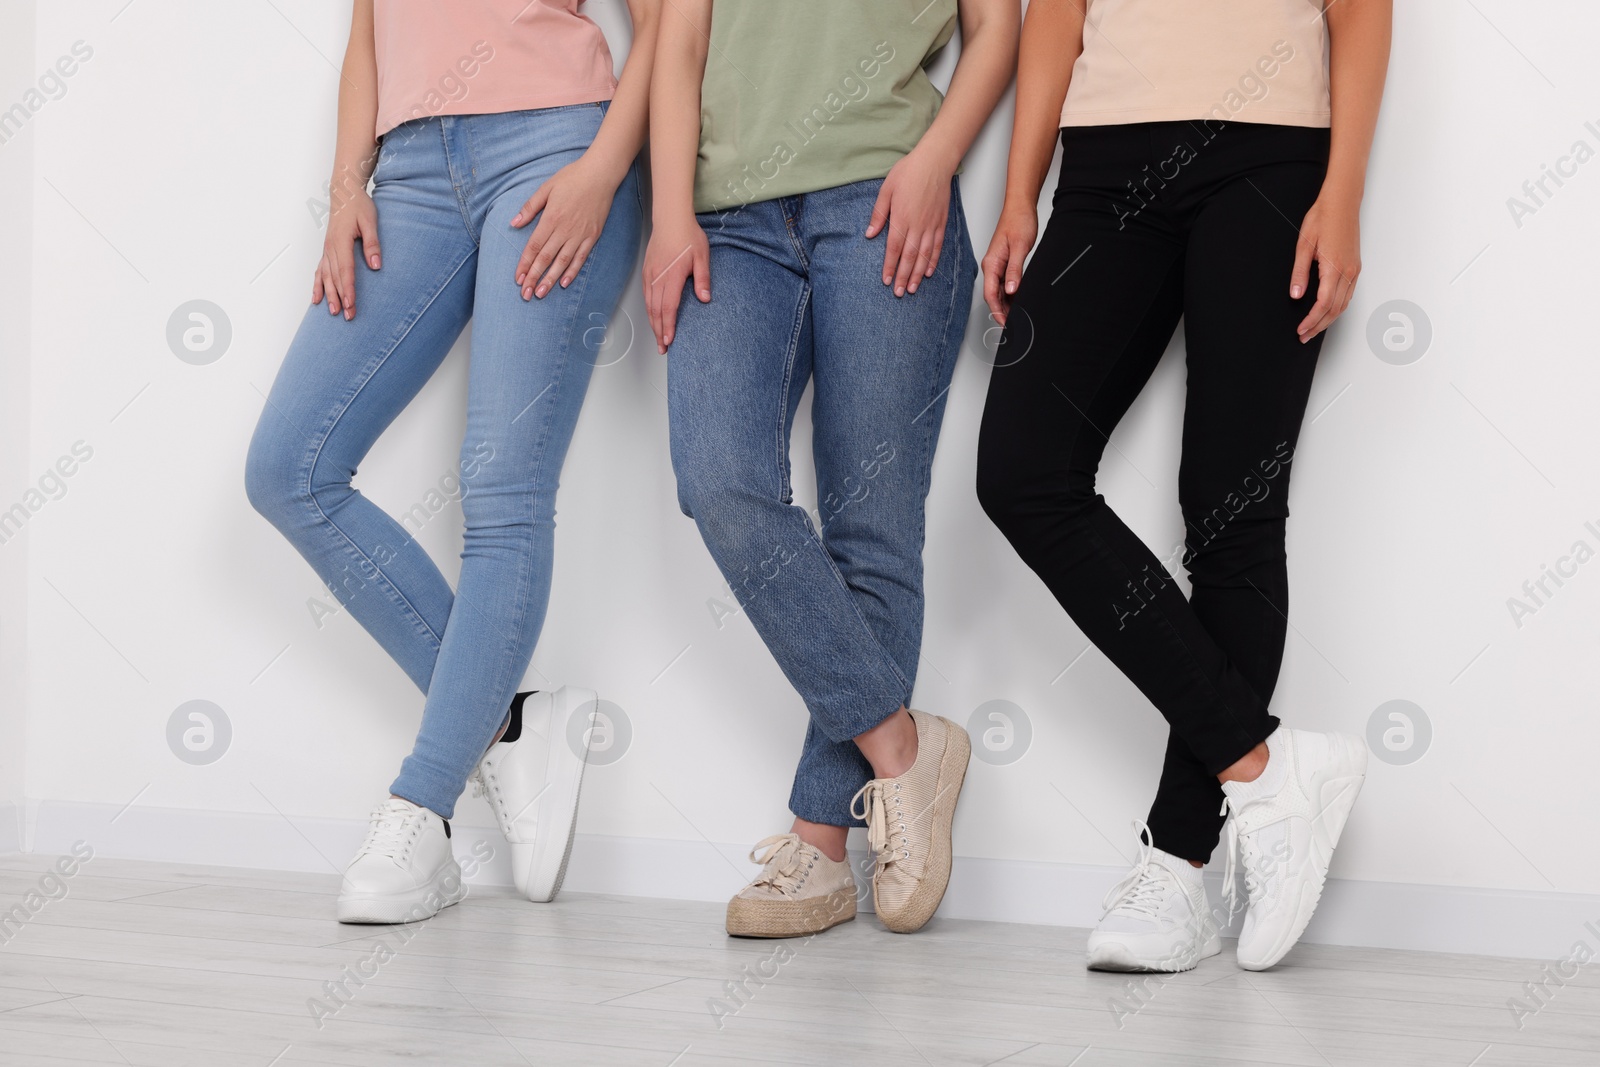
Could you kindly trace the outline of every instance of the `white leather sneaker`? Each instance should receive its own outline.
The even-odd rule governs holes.
[[[447,823],[433,812],[403,799],[388,797],[373,810],[367,836],[345,872],[337,904],[337,920],[346,923],[405,923],[429,918],[441,910],[461,901],[466,895],[459,866],[452,853]]]
[[[484,756],[472,778],[493,809],[510,846],[513,879],[518,891],[533,902],[549,902],[561,888],[572,846],[587,748],[574,751],[567,741],[567,727],[572,714],[589,715],[597,703],[595,692],[569,685],[552,693],[534,692],[522,697],[520,734],[515,740],[497,742]]]
[[[1142,822],[1135,819],[1134,828],[1142,835],[1139,861],[1128,875],[1110,890],[1103,902],[1106,912],[1088,940],[1087,959],[1089,969],[1136,972],[1180,972],[1194,968],[1200,960],[1220,953],[1220,936],[1205,893],[1200,871],[1185,860],[1153,847],[1153,836]]]
[[[1237,948],[1238,964],[1248,970],[1263,970],[1279,962],[1302,935],[1320,899],[1333,852],[1363,783],[1369,753],[1361,739],[1352,735],[1303,731],[1279,727],[1267,740],[1270,762],[1255,782],[1223,782],[1224,812],[1232,812],[1225,833],[1227,856],[1223,887],[1231,916],[1236,908],[1235,866],[1243,863],[1248,901]]]

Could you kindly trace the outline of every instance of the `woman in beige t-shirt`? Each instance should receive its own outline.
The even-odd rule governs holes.
[[[1140,862],[1106,899],[1106,914],[1088,941],[1091,968],[1179,972],[1220,951],[1219,927],[1233,917],[1233,867],[1243,861],[1249,896],[1236,956],[1246,969],[1270,968],[1296,943],[1320,897],[1331,856],[1364,777],[1367,751],[1357,736],[1290,729],[1268,711],[1284,649],[1288,604],[1285,534],[1290,469],[1324,331],[1348,305],[1359,268],[1359,204],[1387,66],[1391,0],[1087,0],[1033,0],[1024,26],[1006,200],[984,267],[986,301],[1004,327],[980,437],[978,492],[989,515],[1086,634],[1168,719],[1170,734],[1161,782],[1141,838]],[[1191,596],[1096,492],[1096,473],[1110,434],[1158,364],[1181,318],[1186,323],[1187,391],[1179,488]],[[1217,844],[1230,810],[1223,923],[1207,902],[1199,871]],[[1037,202],[1059,127],[1063,159],[1048,226],[1024,272],[1038,230]]]

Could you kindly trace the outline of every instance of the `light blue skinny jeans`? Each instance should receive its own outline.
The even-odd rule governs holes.
[[[560,472],[606,328],[638,255],[642,213],[636,165],[618,189],[603,233],[571,286],[525,303],[513,276],[531,228],[511,229],[510,219],[542,183],[589,148],[609,105],[590,103],[538,110],[414,120],[385,135],[374,177],[383,266],[370,271],[357,253],[355,319],[310,307],[277,377],[250,446],[245,483],[251,503],[297,548],[342,603],[426,694],[422,728],[390,791],[449,819],[466,781],[501,725],[541,632],[551,581],[555,500]],[[465,532],[459,583],[455,592],[410,531],[363,496],[351,480],[373,444],[433,375],[470,319],[472,328],[466,431],[459,464]]]

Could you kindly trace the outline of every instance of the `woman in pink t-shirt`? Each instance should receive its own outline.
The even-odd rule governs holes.
[[[605,38],[574,0],[356,0],[342,76],[328,234],[312,287],[310,308],[279,373],[251,444],[246,479],[250,500],[298,549],[340,600],[427,696],[419,735],[345,875],[337,907],[340,921],[382,923],[424,919],[465,896],[447,824],[468,777],[478,778],[508,837],[516,885],[532,900],[549,900],[563,876],[587,748],[565,743],[567,721],[593,713],[594,693],[569,687],[550,693],[519,693],[542,624],[551,580],[554,501],[561,466],[608,323],[639,249],[642,210],[635,159],[644,140],[659,0],[627,0],[636,37],[619,81]],[[431,497],[459,497],[465,521],[461,571],[454,591],[416,538],[436,506],[424,503],[396,521],[351,486],[357,465],[439,366],[470,319],[473,323],[465,435],[459,467]]]

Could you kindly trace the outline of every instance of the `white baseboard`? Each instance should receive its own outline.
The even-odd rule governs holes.
[[[1304,940],[1313,943],[1544,959],[1564,958],[1585,934],[1584,923],[1600,921],[1600,896],[1332,879]],[[38,801],[32,850],[42,853],[66,852],[78,839],[89,842],[99,855],[157,861],[337,874],[359,843],[367,826],[363,822],[256,814]],[[703,842],[578,835],[564,886],[571,891],[658,898],[723,901],[750,876],[744,847]],[[1099,920],[1101,895],[1126,872],[1122,868],[957,857],[942,917],[1087,927]],[[481,860],[470,880],[480,884],[510,884],[507,853],[498,829],[453,824],[456,853]],[[17,806],[0,805],[0,851],[20,849]],[[1212,901],[1220,900],[1220,875],[1207,872]]]
[[[0,853],[24,851],[25,846],[23,832],[23,805],[8,802],[0,803]]]

